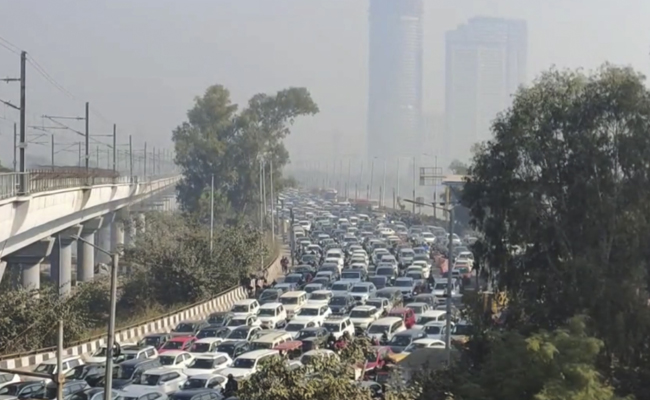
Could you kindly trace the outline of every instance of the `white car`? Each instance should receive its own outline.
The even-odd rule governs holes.
[[[260,306],[257,300],[253,299],[245,299],[243,300],[239,300],[235,302],[232,306],[230,310],[231,315],[235,317],[245,316],[252,315],[256,314]]]
[[[442,322],[434,321],[435,322],[430,322],[424,325],[423,328],[424,332],[426,333],[428,338],[440,340],[445,341],[446,335],[446,322]],[[454,327],[452,322],[451,326],[453,332]]]
[[[302,307],[298,313],[291,319],[291,322],[305,320],[315,320],[318,326],[321,326],[326,318],[328,318],[332,313],[328,305],[312,304],[307,303],[306,305]]]
[[[349,333],[350,337],[354,337],[355,329],[353,324],[349,317],[334,316],[326,320],[325,321],[322,326],[326,328],[337,339],[343,336],[345,332]]]
[[[404,349],[403,353],[410,353],[417,350],[424,348],[444,348],[447,346],[443,340],[436,339],[426,338],[424,339],[418,339],[414,341],[408,346]]]
[[[430,246],[436,243],[436,238],[434,234],[430,232],[423,232],[420,236],[426,244]]]
[[[284,326],[287,318],[287,313],[285,309],[283,304],[278,302],[263,304],[259,309],[257,315],[257,319],[260,323],[260,326],[266,329],[274,329],[279,327]]]
[[[324,264],[333,264],[338,266],[339,270],[339,272],[341,272],[344,266],[344,260],[341,256],[341,258],[331,257],[326,257],[323,263]]]
[[[329,290],[318,290],[313,292],[312,292],[310,297],[307,302],[307,304],[311,304],[328,305],[329,301],[333,296],[333,291]]]
[[[175,392],[181,389],[187,380],[187,376],[183,374],[180,370],[172,370],[164,368],[158,368],[144,371],[137,383],[129,385],[129,389],[134,390],[143,389],[146,387],[150,388],[154,387],[158,390],[168,394]]]
[[[202,374],[213,374],[220,370],[231,366],[233,362],[229,355],[225,353],[215,353],[198,356],[182,372],[189,377]]]
[[[232,374],[235,379],[239,379],[247,377],[256,372],[260,362],[270,357],[275,357],[279,356],[279,352],[276,350],[265,350],[257,350],[248,352],[241,355],[234,360],[231,367],[220,370],[219,374],[226,376]]]
[[[354,283],[350,281],[338,281],[333,284],[332,285],[330,289],[333,296],[347,295]]]
[[[288,333],[294,339],[296,339],[302,329],[313,328],[319,326],[319,322],[317,319],[312,317],[311,319],[305,318],[296,320],[292,320],[288,322],[284,329],[284,331]]]
[[[62,370],[61,372],[65,375],[77,366],[85,364],[84,360],[79,356],[71,356],[63,358],[62,363]],[[33,372],[50,374],[53,375],[58,373],[57,368],[57,359],[55,358],[44,361],[35,368]],[[29,381],[44,381],[46,384],[52,381],[48,379],[36,377],[26,377],[22,380]]]
[[[214,374],[196,374],[188,378],[186,382],[183,386],[182,390],[205,388],[212,389],[221,390],[225,389],[225,386],[227,382],[227,377],[216,373]]]
[[[408,308],[412,309],[416,317],[416,320],[419,320],[420,317],[427,312],[431,310],[431,306],[427,303],[415,302],[411,303],[406,304],[406,308]]]
[[[446,322],[446,310],[438,310],[434,309],[425,312],[420,315],[416,317],[416,324],[411,328],[416,329],[423,329],[424,325],[430,322]]]
[[[182,350],[169,350],[158,356],[162,368],[167,369],[181,369],[185,368],[188,364],[192,362],[194,358],[190,352]]]
[[[190,354],[196,357],[201,354],[208,353],[214,353],[219,344],[220,344],[226,339],[218,337],[207,337],[198,340],[192,344],[189,350]]]
[[[363,329],[367,329],[368,326],[375,321],[380,318],[383,311],[373,306],[362,305],[364,306],[355,306],[351,311],[349,317],[352,322],[354,326]]]
[[[20,376],[16,374],[6,373],[0,373],[0,389],[12,383],[16,383],[21,381]]]
[[[238,316],[230,318],[225,326],[231,329],[231,330],[237,327],[246,325],[251,326],[260,326],[260,322],[255,315],[247,315],[243,316]]]

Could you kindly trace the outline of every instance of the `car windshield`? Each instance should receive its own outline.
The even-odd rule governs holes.
[[[349,318],[369,318],[373,315],[373,311],[363,310],[352,310],[352,311],[349,316],[351,317]]]
[[[332,286],[331,290],[336,291],[348,291],[349,289],[349,285],[341,283],[337,283],[333,285]]]
[[[421,280],[423,279],[423,275],[421,273],[417,272],[409,272],[406,276],[415,280]]]
[[[411,280],[398,280],[395,282],[395,286],[400,287],[409,287],[413,286],[413,281]]]
[[[434,289],[435,290],[445,290],[447,287],[447,283],[436,283]]]
[[[255,361],[254,359],[242,358],[238,358],[234,361],[233,366],[233,368],[252,369],[255,365]]]
[[[415,314],[418,314],[423,312],[423,306],[413,306],[409,305],[408,308],[412,309]]]
[[[429,335],[437,335],[441,333],[442,331],[442,326],[434,325],[429,325],[431,326],[426,326],[424,327],[424,331]]]
[[[230,320],[227,325],[229,327],[233,327],[242,326],[247,324],[247,319],[244,319],[234,318]]]
[[[394,274],[394,270],[391,266],[390,268],[378,268],[376,272],[376,275],[383,276],[391,276]]]
[[[368,333],[373,334],[381,334],[387,332],[388,332],[389,325],[380,325],[374,324],[370,326],[368,330]]]
[[[74,380],[79,380],[84,379],[84,378],[86,374],[86,369],[84,365],[81,365],[74,368],[73,371],[72,375],[67,378]]]
[[[327,322],[322,325],[322,326],[330,332],[339,332],[340,330],[340,323],[329,323]]]
[[[321,290],[322,289],[322,285],[309,285],[304,288],[304,291],[311,294],[313,292],[317,290]]]
[[[184,344],[183,342],[179,341],[167,341],[162,347],[162,349],[173,350],[178,350],[182,348]]]
[[[248,339],[249,330],[248,327],[245,329],[236,329],[231,332],[227,337],[229,339]]]
[[[10,384],[0,389],[0,395],[4,395],[5,396],[10,395],[14,395],[18,394],[19,384],[13,383],[15,384]]]
[[[195,326],[194,324],[184,323],[179,323],[174,330],[176,332],[184,332],[186,333],[193,332]]]
[[[285,330],[288,332],[297,332],[304,328],[305,326],[305,324],[301,323],[290,323],[286,325]]]
[[[277,298],[278,296],[278,291],[274,290],[265,290],[260,296],[260,300],[273,299]]]
[[[411,352],[418,349],[427,348],[428,346],[427,344],[421,343],[412,343],[406,347],[404,351],[407,352]]]
[[[281,298],[280,299],[281,303],[285,305],[293,305],[298,304],[298,297],[283,297]]]
[[[299,275],[289,275],[285,278],[285,282],[288,283],[298,283],[301,281],[302,277]]]
[[[217,352],[224,353],[228,354],[231,358],[233,357],[235,350],[236,346],[234,344],[230,343],[225,343],[227,344],[222,344],[218,346],[217,347]]]
[[[350,272],[345,272],[340,276],[344,279],[361,279],[361,275],[360,273]]]
[[[313,293],[310,298],[310,300],[317,300],[315,301],[328,300],[330,297],[330,295],[325,293]]]
[[[347,297],[339,296],[335,296],[330,299],[329,304],[334,305],[346,305],[347,303]]]
[[[365,285],[363,286],[354,286],[351,291],[353,293],[368,293],[370,289],[369,290],[369,286],[365,286]]]
[[[317,308],[304,308],[300,310],[297,315],[302,316],[319,316],[320,314],[320,310]]]
[[[366,301],[366,305],[373,306],[377,308],[381,308],[382,306],[382,301],[378,300],[372,300],[372,299]]]
[[[120,365],[119,368],[113,370],[113,377],[117,379],[127,379],[125,380],[131,379],[136,368],[132,366],[128,366]]]
[[[210,343],[196,343],[194,344],[193,344],[190,350],[190,352],[197,353],[204,353],[209,351],[210,349]]]
[[[316,332],[312,330],[301,330],[297,338],[298,340],[302,340],[307,338],[314,337],[316,336]]]
[[[152,346],[156,347],[160,344],[161,338],[160,336],[147,336],[140,342],[145,346]]]
[[[151,386],[157,386],[160,377],[159,375],[147,374],[143,374],[140,380],[140,384],[142,385]]]
[[[221,325],[227,319],[228,315],[226,314],[212,314],[208,319],[208,323],[215,325]]]
[[[248,305],[235,305],[231,308],[231,312],[236,313],[246,313],[250,311]]]
[[[56,364],[41,364],[33,371],[35,372],[42,373],[53,374],[56,368]]]
[[[197,358],[190,364],[189,364],[188,368],[197,369],[213,369],[215,365],[215,360],[211,359],[205,359]]]
[[[456,335],[460,335],[467,336],[471,334],[472,330],[472,325],[461,324],[460,325],[456,325],[454,329],[454,334]]]
[[[274,308],[262,308],[258,311],[258,315],[261,316],[275,316],[276,314],[276,309]]]
[[[189,378],[183,386],[183,390],[204,388],[207,382],[207,380],[205,379]]]
[[[389,344],[392,346],[406,347],[407,346],[411,343],[411,338],[410,336],[402,335],[396,335],[390,340]]]
[[[175,364],[176,356],[163,355],[159,355],[159,358],[160,364],[166,366],[173,365]]]

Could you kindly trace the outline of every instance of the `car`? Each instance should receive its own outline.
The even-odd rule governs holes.
[[[152,333],[144,336],[138,343],[139,347],[151,346],[158,350],[163,344],[171,338],[171,335],[168,333]]]
[[[280,297],[280,301],[284,306],[287,313],[287,317],[289,318],[293,317],[294,314],[298,312],[307,301],[307,293],[303,291],[292,291],[284,294]]]
[[[426,337],[428,338],[419,339],[415,340],[403,350],[403,353],[410,353],[417,350],[425,348],[446,348],[446,345],[444,341],[437,339],[433,339]]]
[[[336,281],[338,282],[334,282],[331,286],[330,289],[333,295],[347,295],[354,283],[350,281]]]
[[[333,316],[324,321],[322,326],[328,330],[337,339],[343,336],[346,332],[351,336],[349,337],[354,337],[355,331],[354,326],[352,322],[349,317],[343,316]]]
[[[224,398],[220,390],[216,390],[212,388],[200,388],[198,389],[183,389],[179,391],[175,392],[169,396],[169,400],[220,400]]]
[[[455,324],[451,333],[452,339],[463,342],[467,340],[472,333],[474,327],[468,321],[464,320],[460,320]]]
[[[444,282],[443,280],[437,280],[434,285],[433,288],[433,293],[436,297],[440,299],[442,298],[443,299],[449,295],[448,284],[447,280],[445,278]],[[456,295],[456,290],[455,285],[452,284],[451,291],[451,295],[452,297]]]
[[[0,377],[6,377],[1,379],[7,379],[11,380],[2,383],[0,389],[0,399],[9,400],[21,400],[35,398],[43,398],[45,390],[45,387],[41,381],[26,381],[28,382],[13,381],[19,377],[10,377],[17,374],[10,374],[2,373]]]
[[[84,364],[76,367],[66,375],[66,380],[84,380],[92,387],[98,386],[98,384],[105,376],[105,364]]]
[[[446,322],[446,314],[447,316],[446,310],[439,310],[430,310],[423,313],[417,316],[416,323],[413,328],[421,329],[426,324],[430,322]]]
[[[258,302],[262,305],[269,303],[272,303],[279,302],[279,299],[283,292],[274,288],[269,288],[271,289],[265,289],[260,295],[258,299]]]
[[[414,313],[416,318],[416,322],[420,315],[421,315],[432,309],[430,305],[427,303],[418,303],[414,302],[406,305],[406,308],[412,309]]]
[[[370,276],[367,281],[374,284],[377,289],[380,290],[388,286],[390,282],[389,278],[385,276],[380,276],[374,275],[376,276]]]
[[[242,326],[260,326],[260,321],[258,320],[256,315],[246,315],[244,316],[233,316],[228,322],[226,326],[228,328],[231,330],[237,327]]]
[[[120,399],[129,400],[167,400],[167,394],[161,391],[158,387],[154,386],[144,386],[139,385],[135,386],[129,386],[117,391],[119,395]]]
[[[260,323],[260,326],[265,329],[273,329],[277,328],[282,327],[286,324],[287,314],[283,304],[278,302],[270,302],[262,305],[259,309],[257,314],[257,318]]]
[[[397,353],[401,353],[406,348],[414,341],[420,339],[427,339],[427,334],[424,330],[414,329],[408,329],[397,333],[392,336],[390,340],[387,344],[391,349],[392,352]]]
[[[284,331],[291,335],[292,338],[294,339],[298,336],[300,331],[307,328],[311,328],[321,326],[318,319],[315,317],[307,318],[309,317],[303,317],[305,318],[294,320],[290,320],[285,327]]]
[[[311,304],[307,303],[300,310],[290,321],[291,322],[303,320],[315,320],[318,326],[321,326],[325,319],[331,315],[332,313],[328,305],[315,304]]]
[[[399,289],[402,293],[404,300],[410,300],[415,294],[417,285],[414,279],[410,277],[400,277],[396,279],[395,278],[394,287]]]
[[[181,350],[168,350],[161,354],[158,358],[162,367],[163,368],[174,369],[183,368],[187,365],[192,361],[194,357],[187,351]]]
[[[389,316],[399,317],[402,318],[407,329],[411,329],[415,325],[416,321],[415,312],[414,314],[413,310],[405,307],[395,307],[389,311]]]
[[[403,319],[399,317],[386,317],[378,319],[374,322],[368,327],[367,334],[372,338],[379,340],[386,338],[390,340],[395,334],[406,330]]]
[[[217,352],[222,353],[228,354],[232,360],[234,359],[250,350],[250,342],[239,340],[228,340],[221,343],[217,348]]]
[[[128,345],[122,345],[121,350],[121,354],[115,359],[115,363],[119,363],[125,361],[135,359],[147,359],[156,358],[158,355],[158,351],[152,346],[146,346],[142,347],[136,344],[130,344]]]
[[[89,389],[89,385],[84,381],[67,381],[63,383],[62,393],[63,391],[63,400],[70,400],[75,393],[79,393]],[[53,382],[48,382],[45,388],[45,392],[43,397],[46,399],[56,399],[57,397],[58,385]]]
[[[233,317],[238,317],[252,315],[256,314],[260,306],[259,302],[255,299],[246,299],[242,300],[238,300],[231,306],[230,312]]]
[[[425,324],[422,329],[427,335],[427,337],[431,339],[435,339],[445,341],[446,337],[446,323],[444,322],[433,321]],[[452,322],[451,326],[453,331],[454,324]]]
[[[164,368],[160,368],[145,371],[137,382],[130,386],[136,388],[144,387],[154,387],[166,394],[170,394],[181,389],[184,384],[187,380],[187,376],[183,374],[180,370],[172,370]]]
[[[434,307],[438,304],[438,300],[434,294],[428,293],[424,293],[416,295],[413,299],[412,299],[414,303],[424,303],[428,304],[431,308],[436,308]]]
[[[84,360],[79,356],[71,356],[69,357],[64,357],[61,362],[62,366],[62,370],[61,373],[65,375],[69,373],[72,369],[80,365],[85,364]],[[42,362],[34,370],[34,372],[48,374],[53,375],[58,373],[57,368],[57,358],[53,358]],[[29,378],[29,377],[24,380],[34,380],[43,381],[46,383],[51,382],[51,379],[37,378]],[[12,383],[8,381],[4,383]]]
[[[318,283],[310,283],[304,286],[304,291],[308,294],[308,298],[310,298],[312,293],[319,290],[323,290],[327,287],[326,286],[325,284],[321,282],[316,282]]]
[[[231,316],[229,312],[214,312],[209,315],[207,319],[208,325],[214,327],[225,326],[228,320]]]
[[[114,368],[112,385],[113,389],[122,389],[130,386],[133,382],[137,381],[144,372],[154,369],[158,369],[162,367],[159,358],[153,359],[135,359],[126,361],[122,363],[116,368]],[[97,386],[105,386],[105,382],[103,378],[98,381]]]
[[[211,353],[215,352],[218,345],[226,339],[218,337],[208,337],[206,338],[199,339],[194,342],[189,350],[190,353],[194,356],[205,353]]]
[[[184,336],[180,337],[174,337],[161,346],[159,353],[163,354],[168,351],[177,350],[183,350],[188,351],[196,340],[196,338],[191,336]]]
[[[357,306],[352,309],[349,315],[350,319],[356,328],[359,328],[365,330],[373,322],[380,318],[382,314],[382,310],[379,309],[374,306],[366,305]]]
[[[384,298],[388,300],[390,306],[389,309],[396,307],[400,307],[404,303],[404,299],[401,290],[398,288],[389,287],[379,290],[375,293],[375,297],[380,298]]]
[[[329,331],[323,327],[311,327],[307,328],[301,329],[296,337],[296,340],[304,341],[308,339],[317,338],[315,339],[320,339],[321,344],[325,343],[326,340],[329,335]]]
[[[391,305],[388,299],[379,297],[374,297],[376,298],[371,298],[366,301],[365,305],[368,306],[373,306],[378,309],[381,313],[382,317],[383,316],[387,315],[391,307]]]
[[[304,286],[305,281],[302,273],[292,273],[285,276],[284,284],[285,283],[292,284],[299,288],[303,286]]]
[[[358,282],[351,288],[350,293],[356,302],[363,304],[370,298],[374,296],[377,290],[375,286],[370,282]]]
[[[330,300],[328,304],[333,314],[338,314],[342,315],[346,314],[356,305],[356,301],[353,296],[348,294],[344,296],[333,296]]]
[[[346,282],[359,283],[363,281],[364,277],[362,270],[356,269],[357,270],[350,269],[348,270],[344,270],[341,275],[340,281]]]
[[[189,377],[201,374],[213,374],[220,370],[231,366],[233,361],[227,353],[214,353],[212,354],[207,354],[196,357],[182,372]]]
[[[225,338],[230,332],[232,329],[224,326],[209,326],[202,329],[197,333],[196,337],[197,339],[212,338],[210,337],[217,338]]]
[[[261,350],[257,350],[245,353],[235,359],[231,367],[223,369],[219,373],[225,376],[231,375],[232,374],[235,379],[239,379],[247,377],[256,372],[260,362],[271,357],[278,357],[280,353],[276,350],[270,350],[265,349]]]
[[[234,328],[226,338],[230,340],[249,340],[254,334],[262,329],[260,326],[251,326],[245,325]]]
[[[332,297],[334,293],[330,290],[317,290],[319,291],[312,292],[307,302],[307,304],[316,304],[327,305]]]
[[[197,332],[206,327],[210,325],[207,321],[182,321],[174,327],[169,334],[173,337],[182,336],[194,336]]]
[[[183,386],[181,390],[183,391],[191,389],[207,388],[212,389],[224,389],[228,378],[224,376],[217,373],[212,374],[196,374],[189,377]]]

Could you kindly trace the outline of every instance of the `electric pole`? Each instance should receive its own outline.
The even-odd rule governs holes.
[[[145,142],[144,145],[144,168],[143,172],[144,178],[146,181],[147,175],[147,142]]]
[[[117,151],[116,132],[116,124],[113,124],[113,149],[112,147],[113,153],[113,163],[112,161],[113,172],[116,172],[117,167],[116,163]]]
[[[88,178],[89,172],[89,102],[86,102],[85,105],[85,165],[86,175]]]
[[[133,136],[129,135],[129,160],[130,180],[131,185],[133,182],[133,161],[132,142],[132,137]]]

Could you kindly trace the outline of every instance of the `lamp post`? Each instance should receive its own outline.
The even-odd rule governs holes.
[[[115,316],[116,312],[117,278],[119,259],[119,252],[116,248],[116,251],[112,253],[78,236],[74,236],[75,239],[83,242],[91,246],[101,252],[110,256],[112,260],[110,283],[110,302],[109,319],[107,333],[107,349],[105,373],[105,381],[104,400],[111,400],[112,386],[113,352],[115,341]]]

